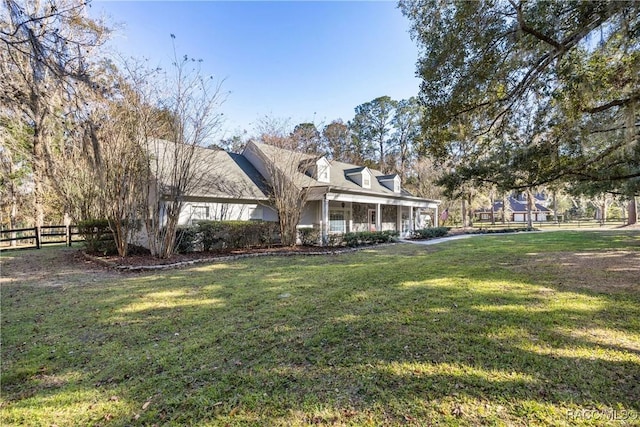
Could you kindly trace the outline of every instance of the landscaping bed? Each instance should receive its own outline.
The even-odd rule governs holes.
[[[131,255],[124,258],[112,255],[84,254],[85,258],[108,267],[124,270],[148,270],[187,267],[194,264],[261,256],[272,256],[277,255],[281,256],[304,255],[327,255],[352,251],[352,248],[329,248],[299,245],[291,247],[250,248],[211,252],[193,252],[182,254],[175,254],[170,258],[164,259],[142,254]]]

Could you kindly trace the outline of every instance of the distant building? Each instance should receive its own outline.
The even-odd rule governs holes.
[[[493,207],[486,207],[476,211],[476,217],[479,222],[490,222],[493,215],[495,222],[502,222],[504,212],[504,221],[509,222],[526,223],[528,220],[528,214],[527,207],[528,201],[525,194],[519,193],[519,194],[507,196],[504,200],[504,210],[503,207],[503,200],[494,201]],[[534,201],[531,212],[533,222],[542,222],[550,220],[553,212],[547,206],[548,202],[543,194],[535,194]]]

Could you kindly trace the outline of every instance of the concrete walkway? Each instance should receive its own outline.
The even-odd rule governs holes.
[[[464,239],[484,235],[482,234],[462,234],[458,235],[439,238],[424,240],[413,240],[401,239],[400,242],[407,243],[417,244],[422,245],[433,245],[445,242],[447,241]]]
[[[486,233],[462,234],[426,240],[419,240],[401,239],[398,241],[405,243],[409,243],[421,245],[433,245],[453,240],[457,240],[480,236],[494,235],[493,236],[504,234],[522,234],[565,231],[610,231],[620,229],[619,227],[613,228],[594,227],[590,228],[584,227],[583,228],[567,229],[546,229],[530,231],[519,231],[512,233]],[[636,226],[627,226],[622,229],[639,229],[640,225]]]

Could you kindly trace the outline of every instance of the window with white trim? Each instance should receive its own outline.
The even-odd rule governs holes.
[[[329,233],[343,233],[347,232],[347,228],[346,221],[347,216],[344,211],[332,210],[329,215]]]

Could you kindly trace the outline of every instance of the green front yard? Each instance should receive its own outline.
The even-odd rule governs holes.
[[[37,251],[2,252],[2,370],[1,425],[422,425],[637,425],[640,421],[640,231],[557,232],[476,237],[432,246],[401,244],[334,256],[263,257],[156,273],[134,274],[83,272],[79,261],[55,264],[69,255],[69,249],[49,248]],[[50,263],[51,274],[34,277],[15,273],[16,267],[39,257]]]

